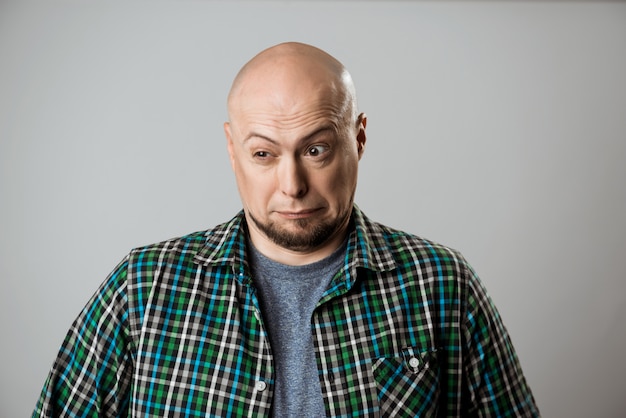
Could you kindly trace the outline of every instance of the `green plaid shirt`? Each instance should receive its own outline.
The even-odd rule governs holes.
[[[32,416],[141,416],[253,417],[270,416],[275,381],[273,358],[246,258],[246,224],[242,213],[211,231],[201,232],[131,251],[95,293],[68,332]],[[374,223],[354,207],[344,266],[334,277],[317,306],[311,320],[319,377],[327,416],[443,416],[539,416],[537,408],[499,314],[473,270],[459,253],[441,245]]]

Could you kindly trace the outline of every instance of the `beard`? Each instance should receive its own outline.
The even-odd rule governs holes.
[[[268,237],[273,242],[279,246],[292,251],[301,252],[314,249],[319,247],[326,242],[343,226],[350,215],[351,211],[349,210],[332,220],[319,222],[311,219],[295,219],[290,221],[291,225],[296,227],[289,230],[278,225],[272,221],[268,221],[264,223],[255,218],[251,213],[247,213],[252,222],[256,225],[258,229]]]

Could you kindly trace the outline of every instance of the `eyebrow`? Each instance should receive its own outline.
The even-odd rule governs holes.
[[[333,132],[335,131],[332,126],[328,125],[329,126],[323,126],[309,134],[300,139],[298,142],[302,143],[310,141],[314,137],[324,132],[329,131]],[[253,138],[257,138],[265,140],[275,145],[278,145],[278,141],[261,134],[252,131],[249,135],[244,138],[243,142],[245,143]]]

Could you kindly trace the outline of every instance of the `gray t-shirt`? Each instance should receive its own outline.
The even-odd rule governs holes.
[[[345,243],[327,258],[311,264],[300,266],[290,266],[281,264],[267,258],[260,253],[250,244],[251,268],[266,330],[268,333],[273,355],[276,378],[272,410],[274,417],[324,417],[325,413],[314,349],[311,324],[311,316],[316,305],[333,277],[343,264],[345,255]]]

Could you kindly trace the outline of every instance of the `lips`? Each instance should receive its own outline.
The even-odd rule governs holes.
[[[274,211],[284,218],[293,219],[301,219],[309,217],[314,215],[322,209],[320,208],[313,209],[292,210],[280,211]]]

